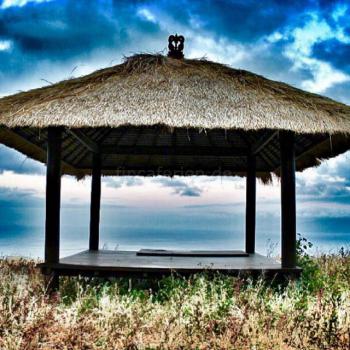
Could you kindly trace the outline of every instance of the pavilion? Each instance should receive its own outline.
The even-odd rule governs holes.
[[[0,142],[23,153],[29,157],[47,164],[45,247],[45,261],[41,266],[44,273],[51,275],[56,283],[60,274],[75,275],[163,274],[175,270],[181,273],[191,273],[208,268],[227,272],[260,271],[288,273],[298,271],[296,264],[296,215],[295,172],[320,164],[321,160],[336,156],[350,148],[350,107],[325,97],[303,91],[283,83],[270,80],[250,72],[201,59],[183,59],[181,37],[170,37],[169,55],[138,54],[128,58],[121,64],[95,72],[86,76],[67,80],[41,88],[20,93],[0,99]],[[187,176],[196,175],[219,176],[246,176],[246,252],[230,250],[220,252],[182,251],[147,251],[135,252],[99,250],[99,234],[101,183],[101,176]],[[60,232],[60,188],[62,174],[74,175],[78,179],[92,174],[89,250],[60,260],[59,252]],[[281,179],[281,263],[255,253],[256,180],[269,183],[274,173]]]

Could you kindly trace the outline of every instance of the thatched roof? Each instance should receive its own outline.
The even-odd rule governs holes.
[[[42,128],[54,125],[63,125],[69,127],[117,127],[127,125],[139,126],[159,124],[174,128],[241,129],[247,130],[270,129],[286,129],[304,133],[350,133],[350,107],[327,98],[300,90],[283,83],[272,81],[246,71],[233,69],[223,65],[203,60],[179,60],[157,55],[142,55],[128,57],[123,64],[101,70],[84,77],[64,81],[50,86],[21,93],[0,99],[0,123],[9,127],[26,126]]]
[[[317,164],[320,158],[331,157],[350,148],[350,107],[325,97],[303,91],[283,83],[272,81],[258,75],[204,60],[175,59],[158,55],[140,54],[128,58],[122,64],[95,72],[87,76],[68,80],[42,88],[20,93],[0,99],[0,141],[38,160],[45,161],[46,127],[61,126],[65,128],[64,145],[64,172],[80,176],[90,172],[91,164],[91,147],[109,148],[109,153],[104,156],[104,174],[125,174],[142,169],[158,169],[164,167],[172,171],[202,169],[208,174],[219,168],[231,175],[244,173],[247,150],[260,146],[257,166],[260,177],[268,177],[271,172],[279,172],[279,148],[276,130],[290,130],[297,133],[297,166],[299,170]],[[79,129],[80,138],[70,132],[74,129]],[[231,149],[239,149],[241,156],[236,152],[230,153]],[[86,139],[94,144],[87,147]]]

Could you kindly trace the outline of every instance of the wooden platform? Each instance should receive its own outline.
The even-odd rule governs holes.
[[[258,274],[262,273],[274,275],[280,273],[284,273],[299,274],[300,269],[283,269],[280,263],[270,258],[265,257],[259,254],[249,254],[249,256],[236,256],[232,257],[220,256],[209,257],[197,256],[175,256],[153,255],[138,255],[136,251],[112,251],[108,250],[90,251],[87,250],[77,254],[60,259],[59,263],[53,264],[39,264],[39,266],[45,274],[56,272],[60,275],[108,276],[122,276],[139,275],[137,276],[166,275],[175,272],[184,275],[191,274],[205,270],[214,271],[218,271],[231,274],[250,273]]]

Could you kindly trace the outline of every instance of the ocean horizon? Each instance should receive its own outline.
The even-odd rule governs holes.
[[[230,212],[229,210],[217,211],[206,208],[187,208],[165,209],[160,210],[106,206],[101,209],[100,240],[100,249],[121,250],[138,250],[144,248],[190,250],[188,249],[244,250],[245,243],[244,236],[244,215]],[[2,215],[0,219],[0,256],[18,256],[43,259],[44,253],[44,207],[14,207],[6,209],[7,215]],[[350,217],[332,218],[323,218],[301,217],[297,223],[297,232],[313,243],[311,254],[338,252],[341,248],[350,249]],[[61,257],[67,256],[88,249],[89,231],[89,206],[62,207],[61,218],[61,246],[60,251]],[[258,214],[256,228],[256,251],[264,255],[278,257],[280,253],[280,224],[278,216],[274,217],[263,217]]]

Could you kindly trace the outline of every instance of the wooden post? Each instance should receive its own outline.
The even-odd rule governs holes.
[[[90,229],[89,250],[99,250],[99,232],[100,212],[101,190],[101,155],[98,153],[94,153],[93,156],[92,183],[91,181],[91,194],[90,217]]]
[[[59,263],[60,226],[60,211],[61,189],[61,155],[62,133],[61,128],[51,127],[48,130],[47,153],[47,166],[46,189],[46,212],[45,235],[45,262],[49,264]],[[58,289],[59,285],[59,276],[52,272],[49,278],[48,290],[51,291]]]
[[[255,155],[249,155],[247,159],[247,167],[246,190],[246,252],[250,254],[255,253],[255,237],[256,215],[256,159]]]
[[[280,132],[281,169],[281,245],[282,268],[296,268],[296,203],[295,180],[295,164],[294,133],[289,131]]]

